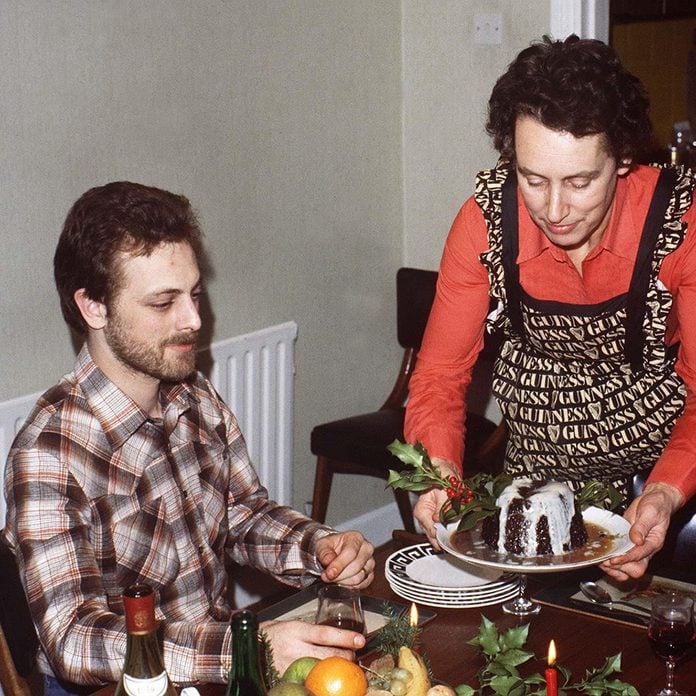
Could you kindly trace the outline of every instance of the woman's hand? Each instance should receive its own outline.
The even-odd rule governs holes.
[[[626,511],[624,516],[631,524],[628,536],[635,546],[624,554],[607,560],[601,566],[604,572],[620,581],[640,577],[645,573],[650,559],[662,548],[671,519],[672,514],[684,504],[685,498],[678,489],[665,483],[650,483],[645,486],[643,493],[635,499]]]
[[[439,517],[440,509],[448,499],[445,490],[438,488],[433,488],[420,495],[414,507],[414,516],[419,522],[429,541],[435,549],[440,550],[440,546],[437,542],[435,527],[435,523],[439,521]],[[433,458],[431,461],[434,466],[438,468],[444,479],[453,474],[459,478],[461,474],[452,462],[442,458]]]

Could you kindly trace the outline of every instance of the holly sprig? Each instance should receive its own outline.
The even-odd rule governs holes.
[[[396,488],[419,492],[435,487],[445,490],[448,498],[440,511],[440,520],[444,525],[459,519],[458,530],[463,531],[473,529],[480,520],[493,514],[497,511],[496,501],[501,492],[511,483],[512,477],[506,474],[494,476],[484,473],[478,473],[464,480],[454,475],[445,476],[433,465],[425,447],[419,441],[412,445],[395,440],[388,446],[388,450],[410,468],[400,471],[390,470],[387,485]]]
[[[499,509],[496,502],[501,493],[513,480],[509,474],[492,475],[487,473],[477,473],[470,477],[463,479],[454,475],[443,476],[438,468],[434,466],[425,447],[419,441],[414,444],[403,443],[397,439],[388,446],[388,450],[409,468],[400,471],[390,470],[387,482],[388,486],[416,492],[422,492],[434,487],[444,489],[448,499],[440,511],[440,521],[445,525],[458,520],[457,531],[470,531],[483,519],[496,513]],[[592,479],[585,483],[582,489],[576,496],[576,502],[582,511],[591,506],[614,509],[624,500],[619,491],[610,484]]]
[[[486,661],[477,673],[478,689],[464,683],[456,687],[457,696],[469,696],[491,694],[502,696],[529,696],[546,694],[545,679],[538,671],[526,677],[521,675],[519,668],[535,658],[534,653],[524,649],[529,631],[529,624],[513,627],[502,633],[498,629],[494,622],[482,615],[478,635],[466,642],[478,648]],[[583,681],[571,683],[571,672],[562,665],[556,665],[559,675],[559,696],[575,691],[590,696],[639,696],[637,689],[629,683],[619,680],[615,675],[621,671],[621,652],[608,658],[602,667],[588,670]]]

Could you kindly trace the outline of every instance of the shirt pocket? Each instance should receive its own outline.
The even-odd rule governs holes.
[[[106,574],[110,569],[118,584],[123,588],[135,582],[144,582],[151,585],[155,590],[171,583],[177,578],[180,568],[180,561],[175,544],[173,531],[167,522],[165,500],[161,497],[144,500],[125,495],[105,495],[94,501],[100,521],[100,538],[93,540],[101,556],[100,560]]]

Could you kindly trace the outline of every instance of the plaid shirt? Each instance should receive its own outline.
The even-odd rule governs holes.
[[[163,621],[163,654],[171,680],[182,683],[226,681],[231,662],[230,607],[227,598],[226,551],[237,562],[266,570],[298,588],[322,570],[314,555],[315,542],[332,530],[269,500],[250,463],[243,437],[233,415],[201,374],[192,381],[161,386],[162,420],[155,423],[96,367],[85,346],[78,357],[75,370],[42,396],[14,441],[8,460],[5,481],[8,512],[4,538],[15,551],[41,645],[39,669],[76,683],[91,684],[117,681],[123,667],[126,639],[121,592],[133,582],[148,582],[156,592],[157,619]]]

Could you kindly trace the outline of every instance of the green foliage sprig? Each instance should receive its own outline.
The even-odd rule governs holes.
[[[259,629],[259,641],[261,644],[262,654],[261,654],[265,684],[269,689],[278,684],[281,678],[275,666],[272,646],[270,639],[265,631]]]
[[[416,492],[422,492],[433,487],[441,488],[447,492],[448,500],[440,511],[440,521],[444,524],[459,520],[458,531],[467,531],[472,529],[483,519],[496,513],[498,509],[496,502],[500,494],[513,481],[509,474],[499,474],[495,476],[485,473],[478,473],[464,480],[454,476],[443,476],[433,464],[425,447],[419,441],[412,445],[395,440],[387,449],[408,467],[402,471],[390,470],[387,485],[393,488],[398,488]],[[623,501],[622,495],[611,485],[593,479],[587,482],[576,496],[576,501],[582,511],[591,506],[614,509]]]
[[[485,660],[483,667],[477,672],[478,689],[466,684],[458,685],[455,690],[458,696],[469,696],[491,694],[502,696],[531,696],[535,694],[541,696],[546,694],[545,677],[538,672],[525,677],[521,675],[519,668],[535,657],[534,653],[524,649],[528,635],[529,624],[513,627],[501,634],[493,622],[483,615],[478,634],[466,643],[478,647]],[[618,679],[614,676],[621,671],[621,653],[608,658],[602,668],[588,670],[583,681],[571,684],[571,672],[561,665],[556,665],[559,675],[559,696],[575,691],[590,696],[639,696],[637,689],[631,685]]]
[[[375,634],[376,650],[385,655],[391,655],[397,660],[400,646],[405,646],[413,649],[418,642],[421,631],[421,627],[410,625],[410,620],[407,609],[400,609],[386,602],[382,605],[381,612],[387,621]]]

